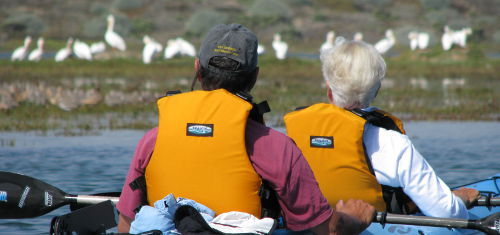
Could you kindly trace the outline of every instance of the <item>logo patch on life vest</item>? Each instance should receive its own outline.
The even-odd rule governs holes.
[[[310,147],[321,148],[334,148],[333,136],[310,136]]]
[[[207,137],[211,137],[213,136],[214,126],[213,124],[201,124],[191,123],[187,123],[186,135],[189,136]]]

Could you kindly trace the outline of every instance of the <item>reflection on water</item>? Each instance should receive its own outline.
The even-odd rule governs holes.
[[[0,170],[20,173],[32,176],[55,186],[69,193],[80,194],[91,194],[95,193],[120,191],[136,144],[145,131],[119,130],[121,131],[103,131],[94,135],[72,136],[63,136],[46,133],[28,132],[30,133],[6,132],[0,133]],[[452,187],[488,177],[500,172],[500,165],[498,161],[500,157],[500,122],[408,122],[406,126],[408,134],[417,148],[434,168],[440,177]],[[16,220],[0,220],[0,234],[48,234],[51,217],[70,212],[65,206],[39,218]]]

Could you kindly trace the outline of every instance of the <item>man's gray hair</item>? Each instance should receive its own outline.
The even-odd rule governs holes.
[[[386,69],[386,65],[384,60],[380,54],[376,51],[374,47],[366,43],[359,41],[347,41],[331,49],[322,51],[320,56],[322,64],[323,77],[332,91],[333,99],[334,104],[340,107],[348,109],[368,107],[375,97],[385,75]]]

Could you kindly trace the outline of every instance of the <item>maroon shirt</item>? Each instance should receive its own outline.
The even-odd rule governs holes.
[[[246,148],[251,161],[254,168],[261,178],[269,182],[271,186],[277,193],[278,199],[287,228],[291,230],[302,230],[309,229],[320,224],[325,221],[332,215],[333,211],[322,194],[311,170],[307,162],[298,148],[290,138],[283,134],[249,119],[246,129]],[[122,214],[130,218],[136,217],[134,210],[141,204],[141,195],[140,190],[134,191],[129,187],[129,183],[144,173],[153,151],[157,134],[157,128],[153,128],[145,134],[138,144],[125,181],[117,208]]]

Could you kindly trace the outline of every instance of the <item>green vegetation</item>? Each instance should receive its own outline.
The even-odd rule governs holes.
[[[388,72],[381,91],[374,105],[399,115],[404,120],[499,120],[500,84],[497,79],[500,72],[500,60],[476,56],[469,50],[454,50],[446,54],[436,50],[409,53],[387,58]],[[59,63],[44,59],[40,63],[0,61],[0,88],[4,84],[28,83],[60,86],[67,90],[98,88],[103,95],[114,90],[119,90],[127,94],[140,91],[162,94],[169,90],[177,90],[188,91],[193,74],[193,58],[177,58],[170,60],[155,61],[149,65],[145,65],[136,59],[114,59],[90,62],[77,60],[71,60]],[[146,102],[109,106],[101,102],[95,105],[84,105],[70,111],[65,111],[52,104],[37,105],[27,102],[22,102],[16,107],[6,110],[0,110],[0,131],[39,130],[59,129],[66,133],[74,133],[74,129],[89,131],[100,129],[136,128],[143,129],[156,125],[156,109],[154,100]],[[253,91],[255,102],[268,100],[272,110],[271,114],[265,114],[270,125],[282,125],[282,115],[298,107],[320,102],[327,102],[319,60],[315,59],[294,58],[278,61],[269,53],[260,57],[260,78]],[[452,85],[446,88],[444,79],[462,81],[464,85]],[[145,88],[145,83],[153,83],[155,87]],[[87,83],[78,85],[78,80],[86,79]],[[425,80],[425,84],[418,83],[419,80]]]

